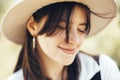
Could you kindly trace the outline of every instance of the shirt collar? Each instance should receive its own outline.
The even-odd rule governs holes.
[[[81,64],[81,70],[80,79],[78,80],[90,80],[96,73],[100,71],[100,67],[98,63],[94,60],[94,58],[88,55],[81,53],[80,52],[79,56]]]

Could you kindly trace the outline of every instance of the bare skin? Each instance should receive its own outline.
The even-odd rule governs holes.
[[[53,80],[60,80],[62,79],[63,71],[64,66],[70,65],[74,60],[74,59],[78,52],[80,48],[80,47],[84,41],[86,34],[81,32],[80,31],[84,30],[86,26],[85,27],[86,22],[86,18],[84,10],[77,6],[75,6],[73,12],[72,11],[72,16],[70,18],[70,23],[71,27],[69,37],[69,41],[67,44],[65,40],[66,36],[65,31],[64,29],[60,30],[63,32],[61,33],[59,33],[54,36],[50,36],[50,37],[44,35],[46,34],[41,35],[37,35],[37,34],[42,28],[47,18],[48,17],[43,17],[41,21],[38,23],[35,22],[32,16],[31,18],[30,18],[27,24],[27,28],[31,35],[35,36],[36,40],[36,44],[37,52],[39,53],[40,59],[40,63],[44,72],[45,76],[46,76],[52,79]],[[64,28],[65,27],[65,23],[66,22],[62,21],[60,22],[60,26]],[[66,77],[65,75],[64,73],[64,77]]]

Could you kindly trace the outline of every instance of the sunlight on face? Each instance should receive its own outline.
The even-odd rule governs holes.
[[[84,31],[86,27],[86,19],[85,12],[80,7],[76,6],[75,6],[73,10],[72,15],[70,18],[70,23],[71,29],[70,27],[69,41],[70,42],[66,43],[66,31],[65,27],[66,23],[63,21],[59,22],[61,23],[59,24],[60,28],[59,28],[61,32],[58,32],[56,35],[52,36],[46,36],[45,34],[41,35],[38,35],[38,40],[39,46],[37,46],[37,49],[39,49],[40,55],[43,58],[41,59],[52,61],[62,65],[70,65],[73,61],[80,48],[80,47],[83,42],[86,35],[86,33]]]

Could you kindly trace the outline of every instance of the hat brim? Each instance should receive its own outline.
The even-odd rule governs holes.
[[[93,35],[105,28],[110,22],[113,18],[112,18],[113,17],[116,16],[117,8],[116,4],[115,4],[114,0],[28,0],[30,1],[26,0],[23,0],[21,1],[13,6],[13,7],[9,9],[7,13],[5,15],[2,21],[2,31],[7,38],[12,41],[19,44],[23,44],[25,40],[25,31],[26,23],[30,16],[37,10],[44,6],[52,3],[68,1],[73,1],[85,4],[86,5],[91,9],[91,11],[101,14],[104,14],[103,17],[112,17],[109,18],[104,18],[97,16],[96,16],[93,14],[91,14],[91,29],[89,34],[88,37]]]

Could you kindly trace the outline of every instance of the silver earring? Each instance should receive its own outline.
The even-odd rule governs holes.
[[[33,36],[33,50],[35,47],[35,38]]]

